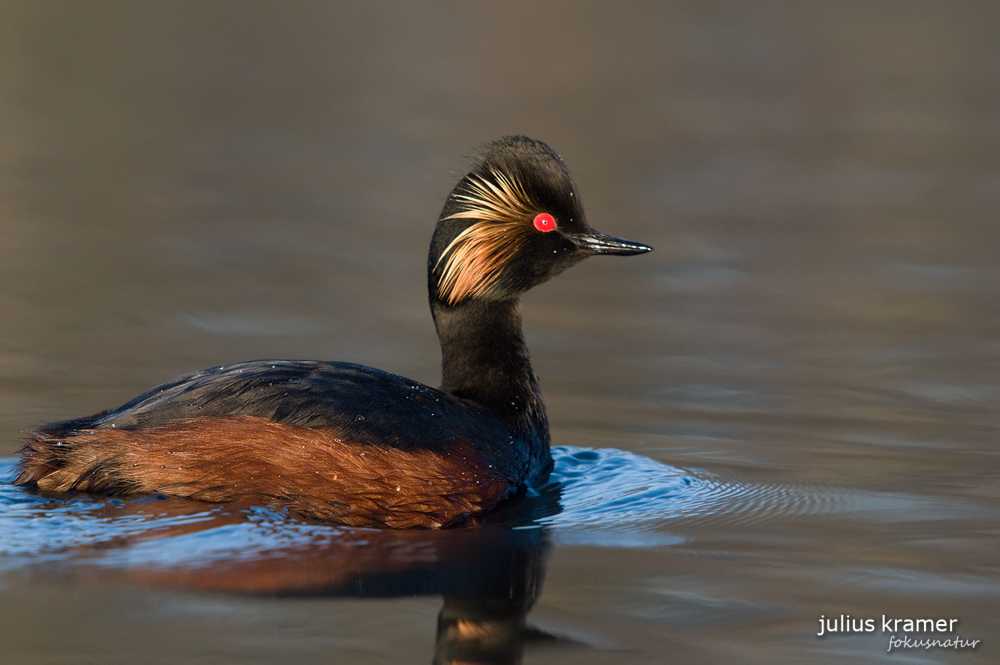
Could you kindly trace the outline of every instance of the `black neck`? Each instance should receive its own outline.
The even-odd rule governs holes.
[[[536,376],[532,370],[522,331],[519,300],[494,301],[471,300],[452,307],[432,298],[431,307],[442,348],[443,370],[442,390],[485,407],[521,431],[535,430],[544,441],[548,442],[547,421]]]

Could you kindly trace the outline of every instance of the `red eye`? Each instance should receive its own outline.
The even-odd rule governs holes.
[[[547,213],[541,213],[536,216],[533,221],[534,226],[538,231],[545,232],[549,232],[555,230],[557,226],[556,222],[553,216]]]

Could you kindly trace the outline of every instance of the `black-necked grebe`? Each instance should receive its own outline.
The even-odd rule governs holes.
[[[281,506],[306,517],[359,526],[436,527],[450,526],[489,509],[546,479],[552,465],[547,418],[522,332],[519,296],[592,254],[632,255],[650,251],[651,247],[601,234],[588,226],[570,173],[558,155],[546,144],[523,137],[508,137],[488,145],[479,161],[448,196],[431,241],[428,265],[429,302],[443,352],[442,387],[438,390],[396,375],[351,363],[283,360],[253,361],[191,373],[149,390],[119,408],[89,417],[50,424],[32,432],[21,453],[19,474],[14,482],[53,492],[76,490],[109,494],[161,494],[215,502],[247,502]]]

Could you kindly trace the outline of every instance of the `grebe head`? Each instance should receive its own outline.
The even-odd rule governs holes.
[[[470,300],[509,300],[518,297],[530,288],[547,280],[590,255],[599,254],[631,255],[651,251],[652,247],[597,232],[588,225],[572,177],[560,157],[545,144],[522,136],[504,138],[488,145],[481,160],[455,187],[445,204],[432,241],[428,267],[429,287],[432,299],[451,307]]]

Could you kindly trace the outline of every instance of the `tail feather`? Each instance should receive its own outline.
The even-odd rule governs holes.
[[[20,460],[17,467],[18,473],[12,483],[16,485],[30,485],[37,486],[40,481],[53,474],[58,474],[67,462],[65,452],[61,449],[59,440],[50,438],[42,430],[31,433],[31,438],[25,441],[20,453]]]
[[[72,490],[93,491],[109,494],[126,494],[136,491],[138,485],[120,474],[122,447],[113,440],[106,440],[103,445],[92,445],[91,436],[95,431],[79,428],[92,423],[95,417],[51,424],[31,433],[20,451],[20,459],[13,484],[32,486],[44,491],[64,492]]]

